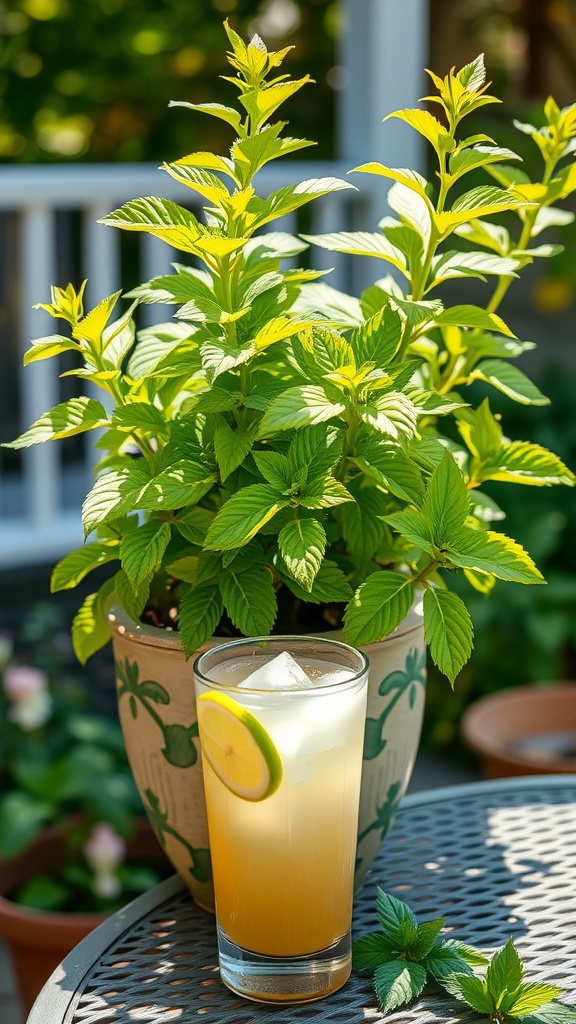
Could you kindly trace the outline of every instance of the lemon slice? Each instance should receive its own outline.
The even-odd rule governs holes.
[[[202,694],[198,699],[197,709],[200,740],[203,754],[214,771],[227,788],[237,796],[250,801],[260,801],[272,795],[279,787],[282,777],[282,761],[273,741],[256,717],[236,700],[225,694],[211,692]]]

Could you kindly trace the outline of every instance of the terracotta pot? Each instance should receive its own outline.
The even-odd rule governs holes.
[[[105,919],[105,914],[81,914],[41,911],[21,906],[6,897],[35,874],[49,874],[61,866],[64,854],[62,831],[53,826],[44,830],[30,849],[13,860],[0,862],[0,934],[6,943],[12,962],[23,1010],[27,1014],[44,984],[65,956],[91,931]],[[137,825],[134,837],[128,842],[128,856],[140,862],[166,866],[166,860],[154,834],[146,821],[142,820]]]
[[[488,778],[522,775],[576,772],[576,683],[562,683],[553,685],[531,685],[507,689],[480,699],[469,707],[462,718],[461,728],[464,739],[468,746],[480,755],[484,775]]]
[[[133,622],[120,607],[113,607],[110,613],[119,700],[119,713],[132,772],[151,821],[173,865],[185,881],[197,903],[213,910],[213,901],[206,816],[200,758],[192,668],[193,659],[185,661],[178,634]],[[361,882],[381,844],[409,782],[419,742],[424,703],[425,661],[422,610],[419,602],[395,632],[380,642],[363,648],[370,662],[367,718],[358,833],[357,884]],[[225,642],[215,637],[205,648]],[[340,640],[340,632],[323,635]]]

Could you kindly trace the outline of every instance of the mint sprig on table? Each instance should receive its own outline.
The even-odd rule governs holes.
[[[386,1013],[408,1004],[420,995],[428,982],[435,982],[456,998],[499,1024],[520,1020],[523,1024],[576,1024],[576,1007],[569,1006],[556,999],[563,992],[557,985],[524,981],[524,967],[511,939],[489,959],[477,949],[453,938],[441,938],[440,933],[446,919],[442,917],[420,923],[408,904],[377,888],[376,909],[382,931],[370,933],[353,942],[353,969],[374,971],[373,984],[380,1011]],[[473,967],[487,967],[484,977],[474,974]]]

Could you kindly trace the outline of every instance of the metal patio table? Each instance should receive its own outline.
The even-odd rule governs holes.
[[[576,1004],[576,776],[563,775],[480,782],[427,791],[407,797],[355,904],[353,931],[356,936],[377,928],[374,900],[377,885],[409,903],[422,919],[445,915],[451,935],[491,952],[513,937],[531,980],[556,982],[565,990],[565,1001]],[[172,877],[115,914],[79,944],[54,973],[38,997],[27,1024],[192,1024],[294,1024],[317,1021],[326,1024],[356,1024],[382,1021],[368,976],[353,975],[344,988],[326,999],[294,1007],[266,1006],[238,998],[222,985],[218,976],[214,918],[194,905],[179,878]],[[448,1024],[479,1019],[465,1005],[438,994],[387,1016],[386,1021],[404,1024]]]

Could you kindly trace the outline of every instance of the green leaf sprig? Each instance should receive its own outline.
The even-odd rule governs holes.
[[[360,971],[369,970],[374,972],[374,989],[381,1012],[386,1013],[409,1003],[420,995],[429,979],[439,982],[448,975],[455,974],[459,977],[472,977],[472,966],[484,966],[489,962],[480,952],[454,939],[443,939],[439,937],[445,921],[443,917],[420,923],[409,906],[404,902],[378,888],[376,899],[376,910],[382,931],[367,934],[353,943],[353,968]]]
[[[427,982],[435,982],[456,998],[480,1013],[485,1014],[496,1024],[512,1024],[517,1021],[523,1024],[576,1024],[576,1008],[560,1001],[561,988],[553,984],[525,981],[524,967],[511,937],[504,947],[489,958],[473,947],[457,940],[440,938],[440,933],[445,921],[443,917],[419,923],[408,904],[377,888],[376,910],[382,931],[370,933],[356,940],[353,945],[353,968],[359,971],[372,970],[374,988],[380,1011],[384,1014],[408,1004],[421,995]],[[487,968],[483,977],[475,974],[473,968]]]

